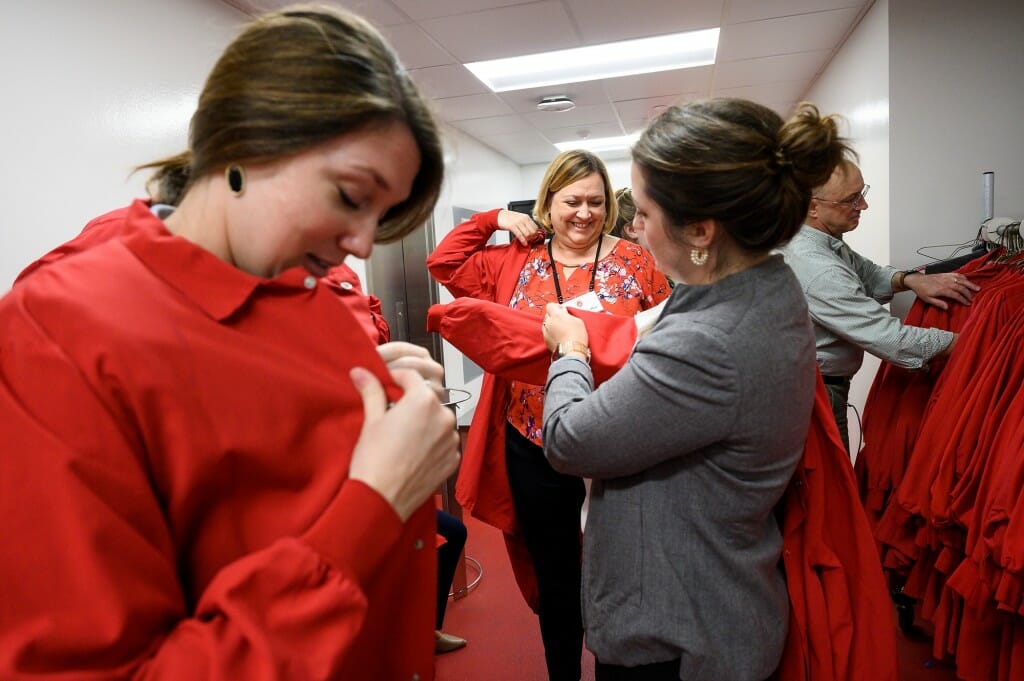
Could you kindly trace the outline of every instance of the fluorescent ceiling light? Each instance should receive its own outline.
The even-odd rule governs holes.
[[[570,150],[581,149],[590,151],[597,153],[630,148],[639,138],[642,132],[637,132],[632,134],[616,137],[612,137],[576,140],[565,142],[555,143],[555,147],[561,152]]]
[[[515,57],[469,63],[465,65],[471,72],[494,92],[506,91],[693,67],[713,64],[715,60],[720,28],[709,29],[535,54]]]

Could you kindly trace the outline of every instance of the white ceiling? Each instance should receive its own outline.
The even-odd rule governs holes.
[[[329,0],[325,3],[346,7],[366,17],[390,39],[420,90],[433,100],[441,119],[520,164],[547,163],[557,152],[553,143],[579,139],[615,136],[639,131],[656,112],[673,103],[709,96],[736,96],[755,100],[786,115],[804,95],[874,0]],[[493,94],[462,65],[468,62],[721,26],[717,63],[710,66]],[[287,6],[291,0],[220,0],[251,14]],[[542,112],[535,109],[540,97],[563,94],[575,100],[576,108],[567,112]]]

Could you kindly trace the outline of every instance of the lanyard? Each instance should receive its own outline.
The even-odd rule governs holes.
[[[552,269],[552,274],[558,302],[560,304],[564,303],[555,261],[553,257],[552,244],[553,239],[548,241],[547,248]],[[590,280],[588,288],[588,292],[593,292],[595,285],[596,271],[599,260],[604,232],[599,235],[595,257]]]

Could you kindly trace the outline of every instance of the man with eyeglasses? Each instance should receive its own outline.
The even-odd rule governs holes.
[[[866,198],[869,188],[855,162],[843,161],[835,170],[827,183],[813,192],[804,226],[782,250],[803,288],[815,330],[817,359],[844,442],[849,452],[847,405],[851,378],[860,369],[865,350],[883,360],[908,369],[923,369],[932,358],[948,356],[956,343],[956,334],[940,329],[905,326],[883,306],[897,292],[911,290],[925,302],[947,310],[949,300],[968,305],[979,288],[960,273],[927,274],[914,270],[903,272],[889,266],[880,266],[853,251],[843,240],[843,235],[858,227],[861,212],[869,207]]]

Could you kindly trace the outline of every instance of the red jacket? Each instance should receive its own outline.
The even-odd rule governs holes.
[[[858,496],[847,453],[842,445],[823,383],[819,379],[804,458],[777,510],[782,514],[783,558],[791,604],[788,641],[779,668],[778,681],[896,681],[897,668],[892,608],[873,537]],[[449,304],[432,306],[428,316],[428,329],[439,333],[500,382],[513,378],[543,385],[550,361],[536,318],[488,301],[461,298]],[[475,466],[472,475],[460,475],[460,500],[474,515],[505,531],[517,580],[529,603],[533,595],[532,574],[527,553],[517,551],[514,534],[514,513],[506,479],[490,468]],[[570,310],[587,324],[595,382],[599,384],[627,361],[637,337],[635,319]],[[490,443],[503,449],[503,439]]]
[[[342,264],[330,270],[322,280],[350,309],[368,336],[378,345],[390,341],[390,330],[382,311],[380,298],[364,294],[357,273],[347,265]],[[15,284],[19,283],[42,268],[69,256],[84,252],[97,245],[121,236],[127,226],[126,217],[130,207],[122,207],[97,217],[90,221],[76,237],[53,249],[24,268],[15,279]],[[151,204],[147,201],[142,201],[146,206]]]
[[[0,503],[5,530],[0,535],[0,678],[123,679],[401,679],[433,677],[433,631],[436,587],[435,511],[427,502],[403,524],[379,493],[346,476],[363,417],[361,398],[347,375],[352,366],[365,366],[384,381],[393,400],[399,395],[374,347],[336,296],[294,267],[271,279],[254,278],[173,234],[140,201],[123,213],[119,236],[42,269],[14,287],[0,302]]]
[[[504,461],[504,426],[507,410],[505,399],[509,389],[507,380],[488,372],[484,376],[465,445],[456,486],[456,498],[463,507],[476,517],[504,532],[515,575],[526,600],[535,610],[536,604],[536,587],[528,554],[515,525],[515,514]],[[445,286],[456,297],[471,296],[465,300],[480,298],[511,300],[519,273],[526,262],[529,250],[514,240],[508,247],[497,248],[489,247],[483,251],[481,272],[472,277],[460,269],[473,252],[478,250],[482,234],[467,234],[465,239],[452,244],[451,240],[460,236],[453,232],[446,240],[455,251],[434,251],[427,259],[427,266],[432,276]],[[494,223],[500,208],[478,216]],[[478,494],[481,489],[485,491],[482,497]]]

